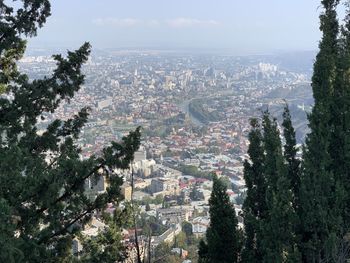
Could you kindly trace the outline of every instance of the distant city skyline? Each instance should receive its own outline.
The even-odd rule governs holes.
[[[319,0],[295,0],[291,1],[269,0],[252,0],[248,1],[228,0],[179,0],[175,1],[165,0],[150,0],[146,1],[136,0],[123,1],[119,0],[105,0],[101,1],[93,0],[76,0],[72,1],[64,0],[52,0],[52,15],[42,29],[38,31],[38,36],[29,40],[29,47],[34,48],[61,47],[74,48],[88,40],[94,48],[121,48],[202,49],[229,50],[238,54],[262,53],[280,51],[316,50],[320,37],[318,17],[321,11]]]

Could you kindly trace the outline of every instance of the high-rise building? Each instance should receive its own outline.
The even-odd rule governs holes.
[[[130,182],[124,182],[122,186],[121,187],[121,194],[124,196],[125,200],[130,201],[132,196],[132,188],[130,184],[128,183]]]

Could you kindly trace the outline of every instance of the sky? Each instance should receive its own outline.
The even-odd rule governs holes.
[[[47,47],[77,47],[87,40],[96,48],[114,48],[129,49],[140,48],[183,49],[216,49],[231,50],[237,53],[259,53],[281,51],[316,50],[320,37],[318,16],[321,11],[320,0],[52,0],[52,14],[44,28],[40,29],[37,37],[29,40],[29,46],[42,48]]]

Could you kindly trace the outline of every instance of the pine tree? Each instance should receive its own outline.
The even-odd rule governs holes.
[[[113,172],[115,168],[127,169],[140,143],[140,128],[132,132],[120,142],[112,142],[100,155],[81,160],[81,150],[76,143],[81,129],[87,121],[89,109],[85,108],[67,120],[56,119],[49,124],[44,132],[38,132],[37,120],[46,118],[47,114],[53,113],[62,102],[69,102],[85,81],[81,69],[82,65],[88,58],[91,46],[87,43],[74,52],[68,52],[67,56],[55,55],[56,67],[51,76],[38,80],[30,81],[28,77],[17,70],[16,63],[24,53],[26,42],[21,38],[35,36],[37,29],[43,25],[50,14],[50,4],[48,0],[24,1],[22,7],[15,9],[0,0],[0,88],[3,93],[0,100],[0,262],[71,262],[71,240],[78,235],[82,227],[95,212],[104,210],[108,202],[117,202],[121,201],[120,187],[123,181],[121,177]],[[99,258],[108,258],[108,263],[117,260],[122,252],[116,253],[115,248],[121,248],[114,241],[120,241],[119,228],[117,226],[109,228],[104,237],[96,241],[92,247],[99,248]],[[84,193],[86,179],[100,177],[102,172],[110,184],[106,192],[91,200]],[[108,248],[113,244],[113,252]]]
[[[265,195],[266,197],[266,180],[264,176],[264,152],[262,142],[262,136],[260,124],[257,119],[252,119],[250,123],[252,127],[248,137],[250,142],[248,152],[250,160],[245,160],[244,165],[244,177],[247,189],[247,195],[242,208],[243,211],[245,236],[244,243],[244,247],[242,253],[242,262],[262,262],[263,250],[261,243],[260,221],[265,218],[267,209]]]
[[[233,263],[238,262],[239,255],[241,246],[240,233],[237,228],[238,222],[233,204],[231,204],[227,192],[226,194],[227,188],[214,174],[213,179],[213,188],[209,203],[210,223],[206,234],[207,246],[202,243],[200,249],[200,262],[221,263]],[[207,247],[207,252],[205,251]]]

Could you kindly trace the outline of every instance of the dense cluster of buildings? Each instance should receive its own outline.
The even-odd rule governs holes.
[[[143,137],[142,146],[135,155],[135,159],[129,171],[123,173],[125,181],[120,190],[127,201],[133,199],[141,203],[141,211],[147,216],[156,218],[168,229],[157,236],[152,236],[152,248],[163,242],[172,242],[174,238],[181,230],[181,224],[185,221],[191,223],[193,233],[199,237],[203,236],[210,223],[208,215],[208,201],[211,191],[212,183],[208,174],[214,172],[228,180],[229,194],[237,212],[241,209],[239,199],[244,195],[243,165],[248,145],[247,135],[250,129],[249,119],[260,114],[261,108],[265,105],[273,107],[284,103],[278,94],[295,94],[309,85],[308,76],[282,69],[271,63],[261,62],[262,58],[248,57],[183,55],[143,52],[127,54],[116,52],[109,52],[102,55],[93,55],[84,68],[86,76],[85,84],[70,103],[63,104],[55,113],[41,121],[40,127],[44,128],[55,118],[67,119],[84,107],[91,107],[89,123],[85,126],[78,142],[83,150],[83,158],[98,152],[112,140],[118,140],[127,133],[138,126],[143,126]],[[33,78],[40,78],[50,73],[55,68],[52,58],[42,56],[38,57],[24,57],[19,66]],[[106,190],[107,180],[102,176],[96,181],[87,180],[86,189],[90,198]],[[95,217],[82,234],[93,236],[106,227]],[[198,113],[191,111],[189,105],[195,102],[201,106],[202,116],[213,114],[217,117],[215,121],[198,118]],[[305,110],[305,105],[308,101],[308,96],[294,97],[292,101],[301,110]],[[126,229],[125,237],[130,243],[130,251],[134,251],[132,234]],[[74,250],[78,252],[81,246],[77,240],[74,245]],[[152,202],[161,196],[162,203]],[[240,226],[243,221],[239,218]]]

